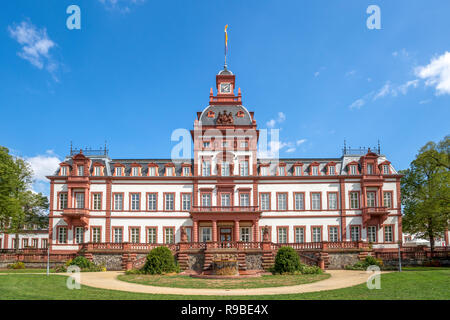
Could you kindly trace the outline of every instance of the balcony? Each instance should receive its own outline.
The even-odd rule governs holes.
[[[65,222],[70,226],[74,225],[87,227],[89,219],[88,217],[89,215],[89,209],[81,208],[66,208],[65,210],[64,208],[62,215]]]
[[[216,213],[214,212],[223,213],[260,213],[261,211],[258,206],[192,206],[191,211],[191,213]]]
[[[363,225],[366,226],[369,224],[382,224],[386,219],[389,213],[388,208],[383,206],[378,206],[380,207],[366,207],[362,208],[362,211]]]

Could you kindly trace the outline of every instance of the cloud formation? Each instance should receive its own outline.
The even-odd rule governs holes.
[[[20,51],[17,53],[20,58],[26,60],[39,69],[45,69],[57,80],[55,77],[55,73],[58,68],[58,63],[50,54],[50,50],[56,46],[56,43],[48,37],[46,29],[44,28],[39,29],[30,22],[28,21],[22,21],[19,25],[16,24],[12,26],[8,26],[8,30],[10,37],[17,41],[22,46]]]
[[[274,128],[277,123],[281,123],[285,121],[286,119],[286,117],[284,113],[279,111],[278,116],[276,119],[272,119],[267,122],[266,125],[270,128]]]
[[[50,193],[49,192],[48,187],[48,180],[46,176],[54,174],[62,160],[51,150],[47,150],[45,154],[32,157],[23,157],[30,165],[33,172],[33,190],[36,192],[42,192],[46,194]]]
[[[437,95],[450,94],[450,52],[446,51],[445,53],[440,56],[433,58],[429,64],[424,66],[420,66],[415,68],[415,72],[416,76],[424,80],[426,85],[434,87]]]
[[[106,9],[110,10],[114,10],[118,11],[122,13],[128,13],[132,10],[131,9],[133,6],[142,4],[146,2],[146,0],[100,0],[98,1],[104,5]]]

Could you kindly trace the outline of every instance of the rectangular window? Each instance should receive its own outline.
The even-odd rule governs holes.
[[[240,164],[240,175],[243,176],[248,176],[249,174],[249,165],[248,161],[242,161]]]
[[[132,167],[132,176],[139,176],[139,167]]]
[[[191,194],[182,194],[182,210],[185,211],[189,211],[191,208]]]
[[[156,167],[154,166],[152,166],[148,168],[148,175],[151,176],[156,176]]]
[[[337,193],[328,193],[328,209],[331,210],[337,210],[338,208],[338,206]]]
[[[131,210],[136,211],[140,210],[140,194],[138,193],[131,193]]]
[[[319,227],[313,227],[312,230],[312,242],[321,242],[322,240],[322,229]]]
[[[99,166],[95,166],[94,169],[94,175],[96,176],[100,176],[101,174],[101,167]]]
[[[250,199],[249,201],[250,195],[247,193],[241,193],[240,196],[240,206],[249,206],[250,204]]]
[[[295,193],[295,210],[305,210],[304,201],[304,193]]]
[[[230,174],[230,166],[228,162],[222,162],[221,169],[221,176],[229,176]]]
[[[279,167],[278,168],[278,175],[281,176],[285,176],[285,167],[283,166]]]
[[[384,202],[384,206],[388,208],[392,208],[392,193],[390,192],[384,192],[383,194]]]
[[[123,176],[123,167],[117,167],[115,168],[116,170],[116,176]]]
[[[148,196],[148,211],[156,211],[157,209],[157,193],[149,193]]]
[[[311,210],[321,210],[321,193],[311,193]]]
[[[210,142],[203,142],[203,148],[209,148],[210,146]]]
[[[168,211],[173,211],[174,209],[174,194],[172,193],[166,193],[165,196],[165,210]]]
[[[278,243],[287,243],[288,241],[288,237],[287,232],[288,232],[286,227],[279,227],[278,230]]]
[[[201,199],[202,207],[210,207],[211,205],[211,194],[207,193],[203,193],[201,196]]]
[[[268,193],[261,193],[260,196],[260,204],[261,210],[270,210],[270,194]]]
[[[368,241],[372,243],[378,242],[377,241],[377,233],[376,226],[369,226],[367,227]]]
[[[389,174],[389,165],[383,165],[383,174]]]
[[[183,167],[183,176],[190,176],[190,168],[188,167]]]
[[[82,165],[80,165],[76,168],[78,168],[78,176],[84,176],[84,166]]]
[[[329,237],[328,241],[333,242],[337,242],[339,241],[338,232],[338,227],[329,227]]]
[[[68,194],[66,193],[61,193],[59,194],[60,200],[59,198],[60,202],[60,210],[65,209],[68,207]]]
[[[100,243],[101,241],[101,228],[99,227],[93,227],[92,230],[92,242],[96,243]]]
[[[240,144],[241,148],[248,148],[248,142],[246,141],[242,141]]]
[[[311,169],[312,171],[312,175],[314,175],[314,176],[318,175],[319,169],[319,168],[316,164],[314,167],[313,165]]]
[[[93,193],[93,201],[92,206],[93,204],[93,210],[101,210],[101,193]]]
[[[77,193],[75,194],[76,198],[76,208],[80,209],[85,208],[84,201],[85,200],[84,197],[84,193]]]
[[[370,207],[375,207],[376,205],[376,192],[367,192],[367,206]]]
[[[240,241],[245,242],[250,242],[250,228],[248,227],[243,227],[241,228],[240,229]]]
[[[38,248],[38,239],[32,239],[32,247],[34,248]],[[1,244],[1,240],[0,242]]]
[[[295,169],[295,175],[297,176],[301,176],[302,174],[302,167],[300,166],[296,166]]]
[[[166,176],[173,176],[174,170],[173,172],[174,168],[172,167],[166,167]]]
[[[211,236],[211,228],[209,227],[202,227],[201,229],[200,227],[201,240],[202,242],[206,242],[211,241],[212,237]]]
[[[305,238],[304,229],[303,227],[295,227],[295,242],[298,243],[303,243],[305,242]]]
[[[67,176],[67,168],[68,167],[65,166],[61,167],[61,176]]]
[[[114,210],[123,210],[123,194],[114,194]]]
[[[283,211],[281,210],[287,210],[287,194],[285,193],[278,193],[277,196],[277,210]]]
[[[351,175],[355,175],[357,174],[356,165],[351,165],[350,168],[350,173]]]
[[[28,247],[29,243],[28,244],[28,239],[23,239],[23,248],[24,248]]]
[[[367,173],[368,175],[372,175],[373,173],[373,164],[367,164]]]
[[[58,230],[58,242],[61,243],[67,243],[67,228],[65,227],[60,227]]]
[[[130,228],[130,239],[131,243],[140,243],[140,229],[138,228]]]
[[[358,192],[350,192],[350,208],[353,209],[359,209],[359,196]]]
[[[221,206],[224,207],[229,207],[231,204],[231,197],[230,193],[225,193],[221,194]]]
[[[202,166],[202,175],[205,176],[210,176],[211,174],[211,163],[208,161],[203,161]]]
[[[392,226],[384,226],[384,238],[385,242],[393,242],[393,231]]]
[[[114,237],[114,243],[122,243],[123,241],[123,229],[121,228],[114,228],[114,233],[113,231]]]
[[[351,236],[351,241],[359,241],[360,239],[360,227],[358,226],[351,226],[350,230]]]
[[[48,239],[42,239],[41,242],[41,248],[47,249],[48,247]]]
[[[79,244],[84,242],[84,228],[82,227],[75,227],[75,243]]]
[[[157,243],[157,229],[155,228],[148,228],[147,231],[147,243]]]
[[[331,165],[329,167],[329,175],[335,175],[335,166]]]

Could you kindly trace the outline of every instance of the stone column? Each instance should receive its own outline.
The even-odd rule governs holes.
[[[259,235],[259,224],[258,220],[255,220],[253,226],[253,237],[252,241],[255,242],[260,242]]]
[[[218,221],[214,220],[212,222],[212,238],[213,242],[217,242],[218,241],[217,228],[217,222]]]
[[[198,222],[199,221],[195,220],[193,222],[193,242],[197,242],[199,241],[198,238]]]
[[[233,241],[240,241],[239,234],[240,236],[239,224],[239,220],[235,220],[234,223],[234,237]]]
[[[72,199],[72,188],[68,187],[68,196],[67,200],[68,198],[67,202],[68,200],[67,207],[69,208],[73,208]],[[58,210],[60,209],[58,208],[57,208]]]

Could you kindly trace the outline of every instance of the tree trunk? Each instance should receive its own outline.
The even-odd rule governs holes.
[[[19,250],[19,235],[16,231],[15,235],[15,239],[14,248],[16,252]]]

